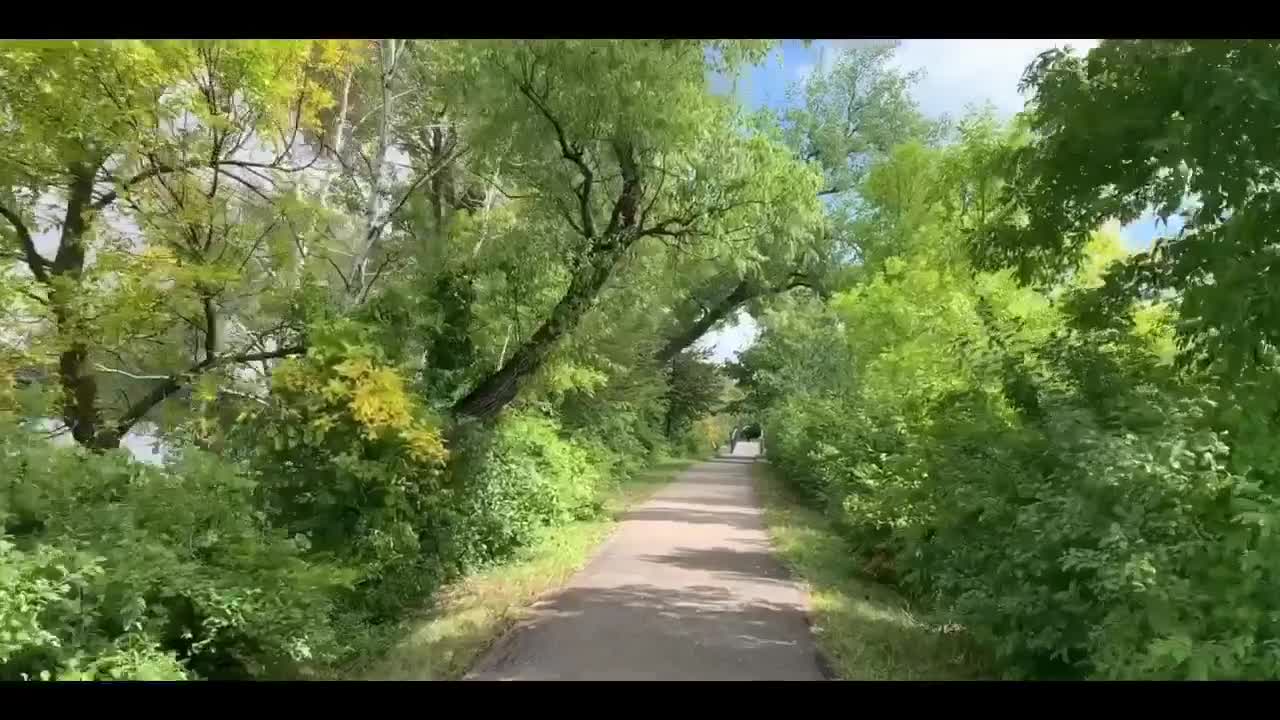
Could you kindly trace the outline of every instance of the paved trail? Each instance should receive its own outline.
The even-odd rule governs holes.
[[[735,454],[695,465],[648,501],[630,511],[596,557],[562,589],[534,605],[533,616],[506,636],[477,664],[468,678],[486,680],[821,680],[823,676],[804,613],[805,595],[773,556],[751,480],[751,464],[758,449],[755,443],[739,442]]]

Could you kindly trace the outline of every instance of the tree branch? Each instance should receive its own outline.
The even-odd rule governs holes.
[[[296,167],[282,167],[279,162],[265,163],[237,160],[219,160],[211,163],[207,161],[190,162],[173,165],[161,163],[153,166],[125,180],[119,188],[111,190],[92,204],[93,209],[98,210],[110,205],[119,197],[119,193],[146,181],[166,174],[201,168],[216,168],[222,166],[269,169],[289,173],[301,172],[308,169],[316,163],[320,155],[318,152],[307,164]]]
[[[466,172],[484,182],[506,198],[511,200],[526,199],[538,196],[535,194],[524,195],[518,194],[512,194],[504,190],[497,182],[478,172],[467,168]]]
[[[629,141],[615,139],[612,144],[620,169],[623,181],[622,189],[614,206],[606,234],[612,240],[621,230],[635,228],[642,198],[642,191],[639,166],[636,158],[634,145]]]
[[[263,406],[269,406],[268,400],[253,394],[224,388],[218,390],[219,394],[250,400]]]
[[[205,317],[205,325],[203,343],[206,360],[216,357],[219,343],[217,310],[214,303],[214,297],[210,294],[202,295],[202,307]]]
[[[743,303],[761,294],[762,288],[742,279],[730,293],[705,312],[694,322],[671,336],[661,349],[656,353],[655,358],[660,365],[669,361],[704,335],[712,327],[727,317]]]
[[[574,330],[592,306],[619,260],[639,237],[636,226],[641,192],[641,176],[630,143],[615,142],[623,177],[623,185],[615,206],[608,231],[604,235],[589,240],[590,245],[584,254],[576,256],[569,286],[543,323],[513,354],[502,366],[479,382],[469,393],[454,404],[452,410],[455,417],[467,417],[483,420],[493,417],[516,397],[524,380],[539,369],[560,339]]]
[[[425,172],[410,185],[393,208],[386,213],[378,227],[379,231],[389,223],[408,200],[414,191],[425,182],[441,172],[469,152],[471,148],[467,148],[453,154],[441,161],[439,165]],[[369,231],[371,235],[375,232],[372,226]]]
[[[590,196],[594,180],[594,174],[584,158],[584,149],[568,140],[562,124],[551,112],[543,100],[534,92],[528,78],[518,84],[519,91],[529,99],[552,126],[563,158],[574,164],[578,169],[581,181],[573,191],[578,200],[582,234],[590,239],[595,237],[595,226],[590,207]]]
[[[225,170],[215,169],[216,172],[234,180],[246,188],[265,201],[271,203],[271,198],[264,191],[249,181],[243,178],[238,175]]]
[[[141,375],[103,365],[99,363],[95,363],[94,368],[100,372],[120,375],[137,380],[168,380],[170,376],[166,375]]]
[[[197,374],[222,365],[288,357],[306,353],[306,345],[298,345],[285,347],[270,351],[214,357],[210,357],[181,373],[164,377],[163,381],[151,389],[146,395],[129,407],[125,414],[116,422],[113,428],[114,435],[117,440],[123,436],[154,407],[183,388]]]
[[[7,219],[14,228],[24,255],[26,263],[37,280],[45,284],[49,284],[49,277],[46,269],[50,263],[41,256],[36,249],[31,234],[20,216],[15,212],[0,204],[0,215]]]
[[[373,286],[380,277],[385,269],[395,259],[399,259],[389,253],[380,264],[373,275],[365,285],[357,304],[362,304],[367,298]]]

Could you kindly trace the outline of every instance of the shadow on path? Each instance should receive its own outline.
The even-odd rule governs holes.
[[[825,679],[812,646],[807,642],[808,626],[804,609],[799,605],[758,600],[741,603],[730,590],[715,586],[691,586],[679,590],[646,584],[631,584],[608,588],[572,588],[536,605],[537,618],[504,640],[494,651],[487,666],[474,674],[472,679],[579,680],[815,680]]]
[[[778,563],[770,550],[745,550],[725,547],[699,548],[680,547],[667,554],[643,556],[646,561],[671,565],[684,569],[708,572],[723,579],[744,580],[755,582],[789,582],[790,576],[785,567]]]
[[[643,504],[623,514],[618,529],[590,563],[561,590],[531,607],[531,617],[509,634],[473,668],[470,679],[558,679],[819,680],[825,677],[809,629],[804,592],[773,554],[753,488],[751,455],[717,459],[695,465]]]
[[[750,513],[708,511],[679,507],[653,507],[629,511],[620,518],[629,521],[638,521],[726,525],[739,529],[759,528],[759,517]]]

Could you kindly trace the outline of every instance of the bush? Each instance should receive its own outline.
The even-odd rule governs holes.
[[[544,528],[566,524],[572,520],[589,518],[600,509],[600,493],[605,477],[587,450],[560,436],[558,425],[549,419],[513,413],[503,418],[491,433],[474,433],[465,446],[456,450],[460,457],[449,469],[448,493],[437,501],[448,521],[441,525],[439,547],[448,547],[466,569],[503,559],[534,540]]]
[[[324,333],[315,332],[308,355],[283,362],[273,374],[271,403],[240,418],[225,443],[230,453],[243,457],[259,476],[264,510],[274,522],[306,546],[311,555],[351,568],[359,576],[344,603],[382,618],[392,618],[404,603],[434,589],[447,573],[436,556],[423,552],[423,535],[431,526],[430,516],[438,502],[441,472],[448,455],[436,420],[408,393],[399,370],[387,363],[378,348],[362,342],[359,328],[343,325]]]
[[[302,546],[265,522],[253,498],[257,485],[242,469],[195,449],[182,450],[162,468],[133,463],[122,450],[97,456],[77,448],[60,448],[11,425],[0,430],[0,476],[6,479],[0,505],[5,534],[0,538],[0,624],[7,628],[0,646],[0,677],[171,679],[187,677],[246,677],[287,674],[301,663],[330,657],[335,645],[327,625],[332,591],[350,579],[334,567],[305,560]]]
[[[702,418],[694,422],[689,430],[682,435],[682,449],[686,454],[696,457],[701,457],[713,452],[726,442],[731,429],[729,417],[724,415],[715,415],[708,417]]]
[[[457,426],[447,452],[441,424],[404,379],[409,376],[354,323],[340,322],[311,330],[307,355],[284,361],[273,372],[270,396],[238,413],[200,385],[193,396],[200,413],[168,434],[165,466],[134,463],[123,450],[97,454],[54,445],[9,423],[0,430],[0,679],[43,678],[146,679],[296,677],[378,650],[407,608],[422,606],[443,584],[469,571],[510,558],[552,528],[599,513],[604,491],[667,447],[655,408],[612,407],[582,416],[583,425],[568,433],[557,421],[526,410],[505,413],[497,423]]]
[[[832,387],[792,388],[768,408],[771,459],[805,495],[836,518],[865,555],[867,573],[896,582],[932,611],[937,625],[960,624],[987,645],[1013,677],[1190,678],[1280,678],[1280,537],[1270,531],[1280,519],[1273,453],[1260,437],[1274,437],[1274,419],[1249,408],[1273,402],[1265,391],[1257,399],[1228,394],[1237,409],[1224,410],[1208,377],[1176,377],[1158,355],[1164,338],[1112,328],[1071,327],[1070,320],[1047,311],[1016,318],[1013,297],[994,295],[992,304],[972,303],[968,321],[952,321],[959,337],[930,337],[900,321]],[[845,302],[850,326],[865,330],[886,306]],[[771,352],[768,334],[757,353]]]
[[[1279,547],[1266,528],[1280,516],[1276,497],[1231,467],[1227,435],[1212,428],[1209,400],[1190,388],[1186,396],[1132,376],[1114,384],[1104,403],[1090,401],[1077,390],[1091,383],[1079,372],[1095,372],[1124,351],[1090,333],[1064,346],[1042,348],[1054,373],[1037,384],[1036,414],[1024,407],[1010,424],[978,419],[984,408],[956,406],[920,444],[931,452],[914,496],[929,496],[928,533],[903,534],[901,558],[913,590],[942,598],[960,619],[983,635],[1018,674],[1123,678],[1280,678],[1280,634],[1273,619],[1280,611]]]

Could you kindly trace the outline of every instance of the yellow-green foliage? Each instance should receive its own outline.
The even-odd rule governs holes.
[[[1280,545],[1270,528],[1278,519],[1275,372],[1271,365],[1221,379],[1175,365],[1174,327],[1184,340],[1196,333],[1185,298],[1148,296],[1139,302],[1125,290],[1125,277],[1140,289],[1189,255],[1129,256],[1112,227],[1079,234],[1079,265],[1056,269],[1050,288],[1020,286],[1011,270],[978,273],[966,260],[965,242],[984,242],[984,222],[1016,215],[1007,196],[981,192],[1000,183],[993,168],[957,162],[958,177],[936,172],[938,165],[987,153],[972,137],[944,150],[902,147],[871,172],[863,227],[869,252],[860,285],[825,302],[785,307],[766,317],[761,339],[743,355],[755,402],[764,409],[771,462],[859,548],[857,572],[897,586],[922,605],[928,624],[956,627],[989,653],[1005,676],[1046,678],[1280,678],[1280,634],[1273,620],[1280,608]]]
[[[358,342],[359,332],[353,327],[340,325],[327,334],[317,331],[308,356],[284,362],[273,375],[273,398],[267,407],[241,415],[231,443],[250,443],[249,460],[261,474],[277,520],[316,549],[338,554],[359,567],[367,582],[375,583],[421,564],[423,521],[441,489],[439,479],[448,455],[437,423],[410,395],[398,370],[383,363],[376,348]]]
[[[386,41],[138,41],[0,43],[0,405],[22,424],[5,485],[0,573],[23,633],[4,640],[0,674],[64,677],[280,677],[307,672],[359,652],[410,608],[428,604],[443,582],[511,558],[548,532],[600,514],[608,492],[683,442],[702,452],[725,430],[700,420],[721,402],[719,370],[701,362],[672,378],[658,355],[690,333],[699,306],[742,281],[766,291],[823,271],[839,242],[820,227],[822,175],[789,145],[780,128],[750,117],[706,85],[707,72],[762,58],[766,41]],[[28,432],[52,422],[83,447],[107,451],[153,435],[171,466],[138,469],[117,452],[96,456],[46,448]]]
[[[1140,307],[1134,328],[1094,327],[1004,276],[971,276],[911,255],[885,264],[881,275],[832,303],[846,330],[843,355],[829,366],[834,374],[799,385],[782,371],[768,415],[771,458],[796,485],[824,507],[864,554],[864,572],[889,580],[930,605],[933,623],[962,625],[1012,676],[1138,678],[1280,677],[1280,638],[1267,618],[1277,611],[1279,546],[1267,527],[1276,519],[1280,501],[1268,490],[1272,452],[1262,452],[1252,431],[1273,421],[1255,415],[1219,417],[1214,386],[1181,381],[1170,372],[1167,312],[1158,306]],[[827,343],[780,325],[751,350],[759,367],[785,367]],[[1063,294],[1090,292],[1105,256]]]
[[[275,395],[283,399],[296,399],[296,407],[290,410],[298,420],[305,420],[311,435],[303,435],[319,442],[344,421],[354,421],[365,441],[401,441],[410,459],[428,467],[442,464],[447,456],[438,428],[422,417],[422,412],[407,393],[400,374],[393,368],[378,364],[371,349],[353,348],[350,356],[330,368],[323,368],[325,358],[318,352],[311,353],[308,358],[287,360],[272,376]]]
[[[691,440],[689,444],[693,447],[689,449],[696,455],[700,455],[711,452],[725,443],[731,430],[732,420],[729,416],[720,414],[699,419],[694,423],[690,432]]]

